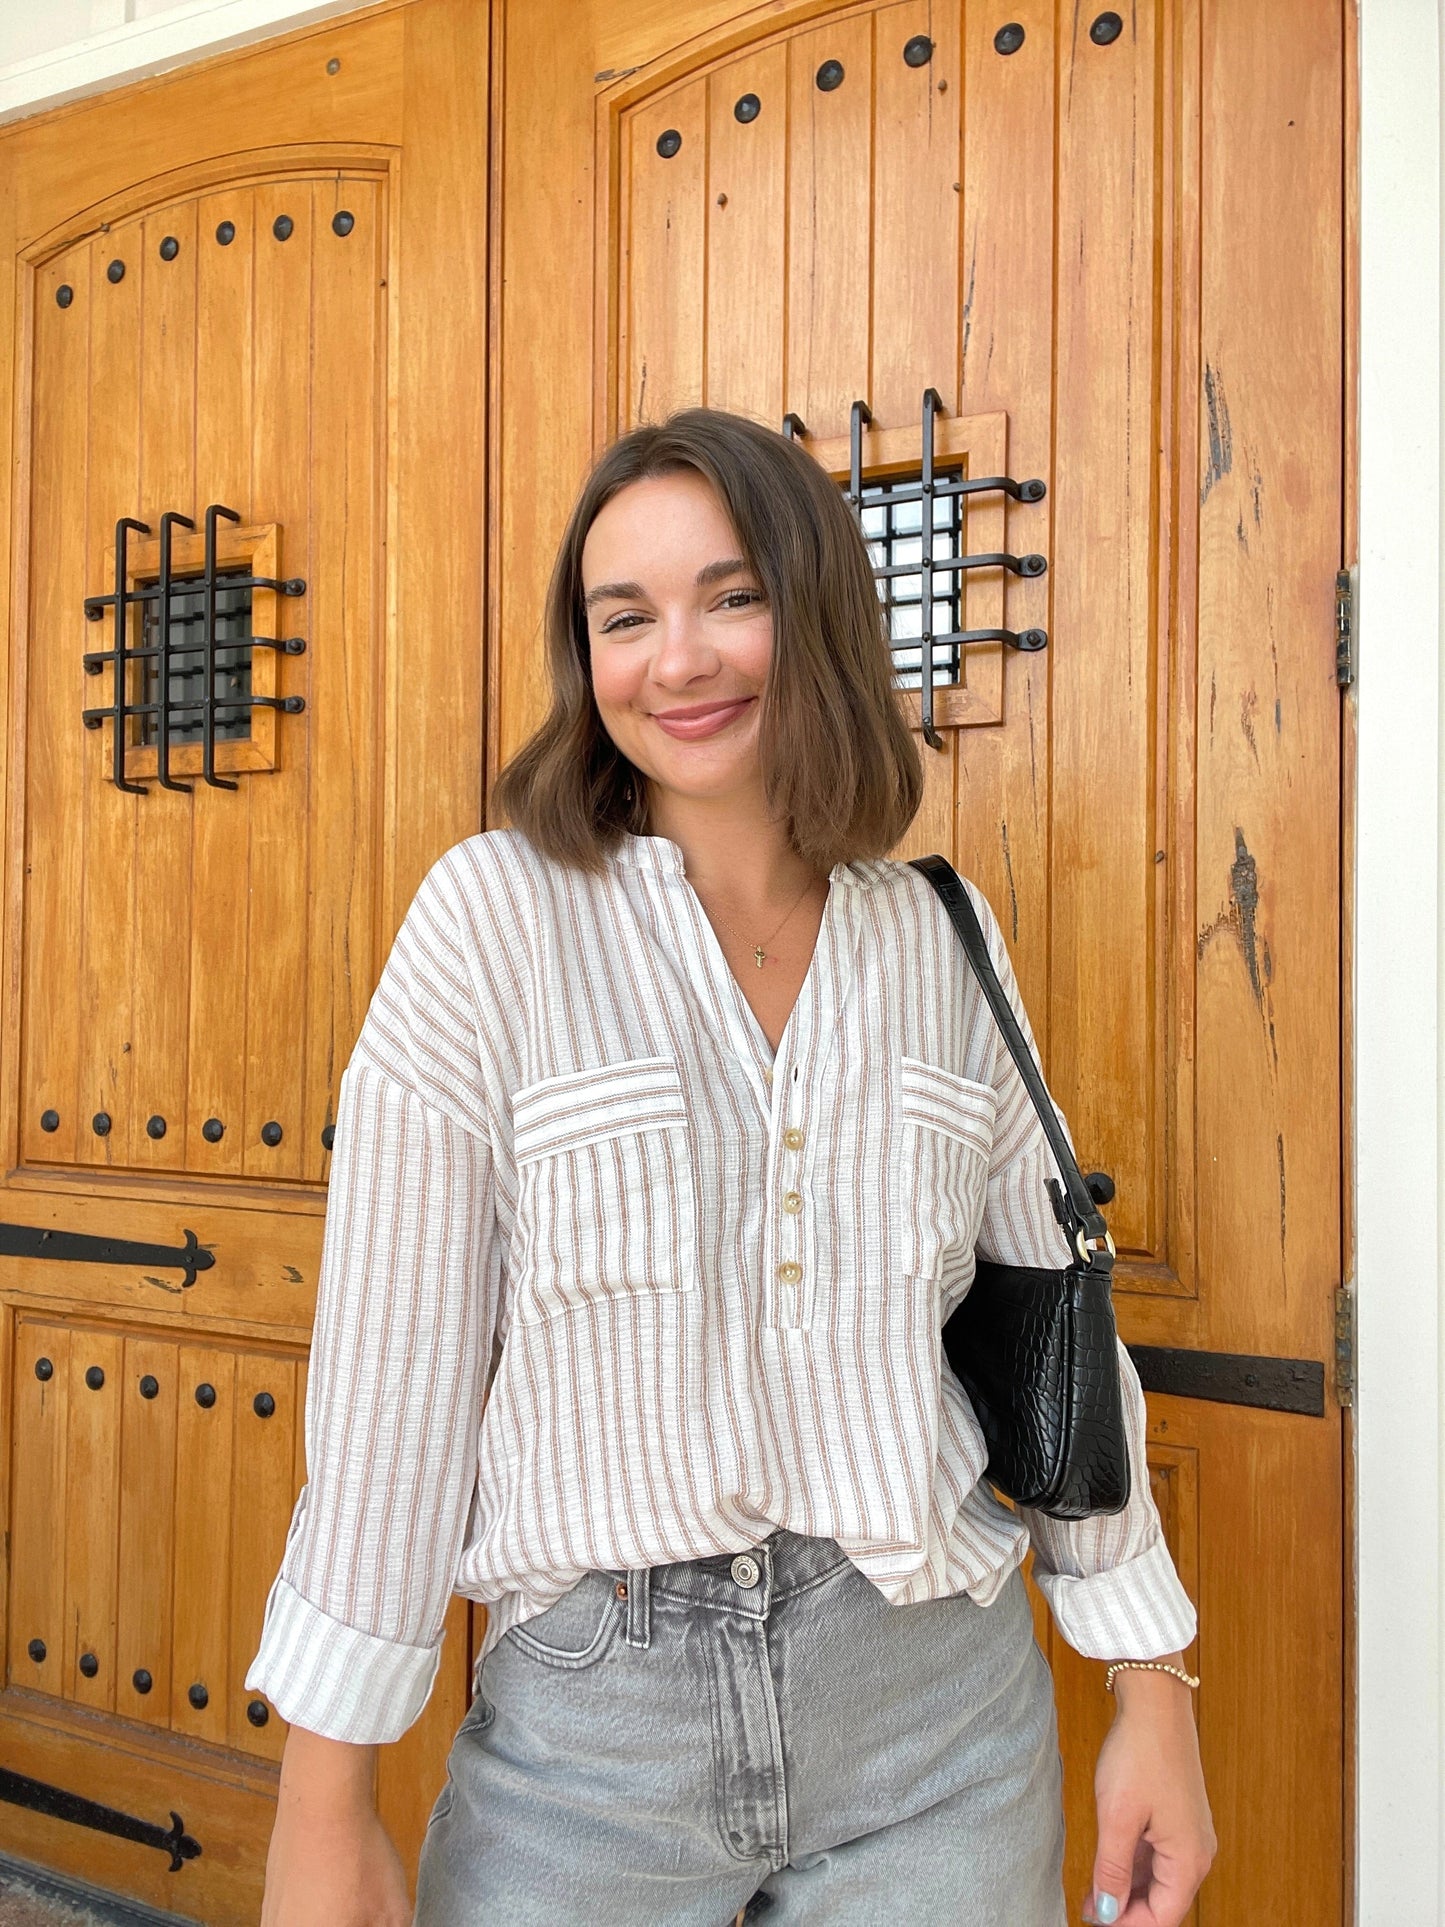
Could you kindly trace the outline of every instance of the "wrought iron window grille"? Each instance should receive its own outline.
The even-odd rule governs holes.
[[[1047,646],[1047,631],[1038,627],[1015,631],[1000,627],[963,629],[961,583],[964,570],[999,567],[1019,577],[1035,577],[1047,571],[1047,559],[1039,553],[964,553],[964,497],[999,490],[1021,504],[1039,503],[1047,493],[1043,480],[1017,481],[1007,475],[967,476],[961,465],[938,466],[936,424],[945,409],[936,390],[928,388],[922,398],[920,460],[915,472],[869,474],[863,461],[864,431],[874,420],[867,403],[856,399],[850,412],[847,473],[840,485],[869,545],[881,599],[886,608],[900,687],[918,691],[923,738],[934,748],[944,747],[935,723],[935,686],[961,679],[962,650],[972,643],[1001,642],[1011,649],[1032,652]],[[782,432],[793,441],[806,438],[807,428],[795,412],[784,416]]]
[[[255,561],[275,547],[275,528],[239,533],[227,544],[218,531],[221,520],[239,525],[240,515],[216,503],[206,509],[201,567],[176,567],[175,530],[195,532],[195,522],[175,510],[161,514],[153,568],[131,551],[131,535],[151,536],[149,525],[125,516],[115,524],[112,592],[84,599],[86,620],[100,623],[109,609],[113,618],[111,648],[84,654],[85,673],[96,677],[112,670],[112,702],[82,711],[86,728],[112,724],[112,780],[120,790],[145,795],[146,784],[129,780],[128,753],[153,753],[155,779],[162,789],[189,792],[193,787],[172,774],[172,747],[199,745],[199,772],[209,786],[236,789],[237,783],[217,773],[217,745],[252,736],[252,718],[259,709],[297,715],[305,709],[305,699],[255,686],[255,650],[270,650],[274,657],[304,653],[304,638],[254,635],[250,618],[256,591],[279,600],[305,595],[305,580],[256,572]],[[141,610],[141,640],[133,645],[133,608]],[[264,750],[255,761],[237,767],[273,767]],[[233,633],[238,617],[244,624],[244,637]]]

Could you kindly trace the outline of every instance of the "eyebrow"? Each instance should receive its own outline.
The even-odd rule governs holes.
[[[608,600],[622,600],[645,599],[646,592],[642,585],[634,581],[601,584],[585,594],[583,601],[584,609],[590,609],[597,603]],[[751,573],[748,563],[742,558],[726,558],[706,564],[697,574],[696,586],[705,587],[739,574]]]

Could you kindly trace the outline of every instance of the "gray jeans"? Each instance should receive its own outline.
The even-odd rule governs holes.
[[[893,1607],[830,1540],[779,1532],[749,1553],[586,1577],[547,1611],[513,1628],[485,1658],[427,1829],[419,1866],[416,1927],[651,1927],[728,1927],[739,1909],[770,1927],[879,1927],[893,1919],[976,1927],[1063,1927],[1061,1762],[1049,1668],[1035,1640],[1023,1581],[1016,1572],[987,1611],[963,1596]]]

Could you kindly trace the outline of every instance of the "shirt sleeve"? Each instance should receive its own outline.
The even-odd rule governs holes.
[[[1198,1619],[1165,1544],[1146,1462],[1146,1404],[1135,1367],[1121,1340],[1118,1353],[1131,1474],[1131,1497],[1122,1512],[1075,1521],[1058,1520],[1031,1508],[1018,1508],[1035,1550],[1033,1573],[1063,1638],[1080,1653],[1094,1658],[1150,1658],[1185,1648],[1195,1637]],[[1052,1268],[1068,1264],[1073,1255],[1053,1210],[1047,1180],[1063,1179],[1032,1100],[998,1027],[994,1024],[993,1084],[998,1093],[995,1134],[976,1254],[994,1262]],[[1036,1063],[1039,1055],[998,920],[977,886],[966,885],[986,935],[991,958]],[[1071,1150],[1075,1144],[1058,1104],[1053,1106]]]
[[[392,1742],[417,1718],[432,1689],[475,1478],[479,1414],[500,1296],[502,1247],[495,1233],[495,1186],[475,1005],[446,895],[434,870],[420,889],[394,944],[339,1089],[305,1416],[307,1470],[245,1687],[265,1693],[285,1720],[329,1738],[357,1743]]]

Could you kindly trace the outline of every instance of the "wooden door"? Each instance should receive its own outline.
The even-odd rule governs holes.
[[[528,734],[543,706],[538,613],[553,545],[589,454],[618,429],[691,402],[726,405],[796,433],[844,481],[856,402],[862,480],[918,475],[928,389],[939,469],[1045,487],[961,494],[961,551],[1017,558],[970,571],[941,631],[1008,630],[940,662],[924,806],[899,856],[940,849],[981,884],[1001,917],[1056,1093],[1085,1162],[1113,1179],[1119,1320],[1149,1386],[1153,1483],[1177,1566],[1200,1608],[1198,1714],[1222,1849],[1194,1919],[1339,1922],[1343,1908],[1342,1423],[1332,1361],[1341,1258],[1340,713],[1334,623],[1344,501],[1344,12],[1304,0],[1144,0],[1118,13],[1018,1],[1007,14],[961,0],[620,1],[587,10],[560,0],[500,0],[494,44],[500,111],[491,631],[507,641],[494,662],[493,763]],[[1093,1848],[1091,1764],[1109,1715],[1100,1666],[1073,1656],[1039,1619],[1057,1677],[1066,1758],[1071,1906],[1086,1891]],[[922,727],[922,693],[899,693]]]
[[[65,110],[10,130],[0,147],[6,347],[9,623],[0,1316],[7,1569],[0,1762],[32,1784],[0,1786],[0,1846],[211,1923],[255,1920],[284,1727],[243,1684],[304,1466],[301,1418],[337,1084],[395,927],[428,863],[480,823],[487,18],[465,0],[416,0]],[[380,1768],[382,1807],[405,1853],[414,1852],[467,1691],[468,1622],[455,1610],[432,1705]]]

